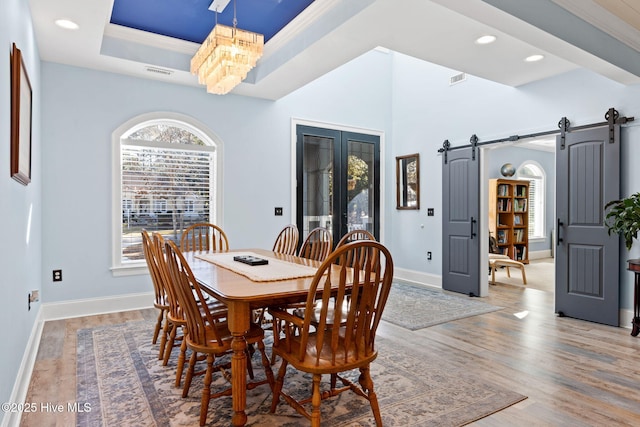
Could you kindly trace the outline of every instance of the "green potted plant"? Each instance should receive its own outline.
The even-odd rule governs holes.
[[[628,197],[610,202],[605,205],[605,224],[608,228],[609,235],[616,233],[624,237],[626,247],[630,251],[640,228],[640,193],[636,193]],[[634,316],[632,320],[632,330],[631,335],[635,337],[640,333],[640,301],[638,276],[640,275],[640,259],[627,259],[628,270],[635,272],[634,307]]]
[[[608,228],[609,235],[616,233],[620,235],[624,238],[627,249],[631,250],[634,241],[637,237],[640,229],[640,193],[636,193],[628,197],[618,200],[611,201],[605,205],[605,223]]]

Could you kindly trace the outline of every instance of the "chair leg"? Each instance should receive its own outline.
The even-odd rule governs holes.
[[[185,379],[185,382],[182,395],[183,398],[187,397],[189,391],[193,376],[197,359],[197,352],[193,351],[190,358],[188,367]]]
[[[270,410],[271,413],[274,413],[279,402],[280,394],[282,390],[284,378],[286,370],[288,363],[287,361],[283,359],[276,378],[273,390],[273,397],[272,404]]]
[[[372,380],[370,374],[370,369],[368,366],[364,368],[360,368],[360,373],[359,382],[362,388],[367,392],[369,401],[370,403],[377,427],[381,427],[382,425],[381,415],[376,393],[375,393]]]
[[[154,333],[152,341],[152,344],[156,344],[157,340],[164,318],[165,310],[163,309],[159,309],[160,313],[159,313],[155,327]]]
[[[163,330],[161,339],[158,359],[163,361],[164,357],[164,354],[166,350],[167,338],[168,337],[170,333],[170,329],[172,328],[173,324],[169,321],[168,317],[165,317]]]
[[[214,358],[212,354],[207,354],[207,366],[205,375],[204,380],[204,385],[202,395],[200,413],[200,427],[204,426],[206,423],[206,419],[210,398],[211,390],[210,390],[212,379],[213,364]]]
[[[321,397],[320,390],[321,374],[313,374],[312,397],[311,401],[312,405],[311,417],[310,419],[312,427],[321,427],[321,416],[320,407],[322,398]]]
[[[272,329],[274,334],[279,333],[280,333],[280,327],[276,327],[275,322],[276,319],[273,319]],[[270,360],[271,365],[274,365],[276,361],[276,355],[272,350],[271,357],[271,362]],[[280,326],[282,325],[277,325]]]
[[[246,355],[246,360],[247,372],[249,376],[249,377],[252,381],[254,379],[254,375],[251,357],[252,356],[251,352],[248,347],[245,351]]]
[[[184,369],[184,365],[186,357],[186,351],[187,347],[185,338],[183,338],[180,348],[180,351],[177,364],[176,373],[175,387],[179,387],[181,382],[182,374]],[[188,388],[186,392],[188,393]]]
[[[510,278],[510,268],[511,267],[507,266],[506,265],[507,277]]]
[[[258,348],[261,355],[261,359],[265,372],[266,377],[271,390],[273,393],[274,386],[275,380],[274,382],[274,377],[270,362],[266,354],[264,342],[260,341],[258,343]]]
[[[526,285],[527,283],[526,279],[526,275],[524,267],[522,267],[521,270],[522,274],[523,284]]]
[[[175,343],[176,336],[177,330],[178,328],[174,326],[170,332],[169,339],[167,340],[164,355],[163,362],[163,366],[167,366],[173,347]]]

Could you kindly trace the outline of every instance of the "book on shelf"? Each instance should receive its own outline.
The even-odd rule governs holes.
[[[522,242],[524,239],[524,229],[517,229],[515,230],[514,231],[514,238],[515,242]]]
[[[508,197],[509,195],[509,186],[505,184],[501,184],[499,185],[498,186],[498,196]]]
[[[525,212],[527,208],[526,209],[527,203],[527,199],[514,199],[514,212]]]
[[[498,202],[498,211],[503,212],[510,212],[511,210],[511,199],[499,199]]]

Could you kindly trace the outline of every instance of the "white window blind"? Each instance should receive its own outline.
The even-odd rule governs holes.
[[[142,229],[159,232],[178,241],[184,227],[196,222],[209,222],[213,215],[212,190],[215,186],[215,149],[210,146],[177,144],[164,142],[123,139],[121,143],[121,184],[122,218],[121,264],[138,262],[142,259],[140,233]]]
[[[544,225],[545,217],[544,173],[540,167],[532,163],[525,163],[519,170],[518,174],[519,178],[529,180],[529,209],[528,213],[529,227],[528,236],[530,239],[535,238],[541,238],[545,237]]]

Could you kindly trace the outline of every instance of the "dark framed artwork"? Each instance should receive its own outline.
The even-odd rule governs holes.
[[[30,82],[21,52],[14,43],[12,48],[11,63],[11,163],[10,167],[11,173],[11,177],[22,184],[27,185],[31,180],[31,165],[32,101],[32,90]]]

